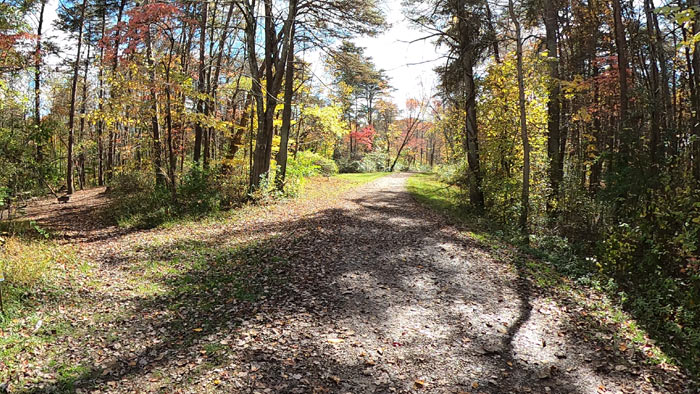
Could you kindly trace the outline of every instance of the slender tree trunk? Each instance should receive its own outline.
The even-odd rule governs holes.
[[[245,18],[245,39],[247,51],[247,58],[252,78],[252,85],[250,94],[255,100],[258,117],[258,122],[259,133],[262,132],[261,128],[264,127],[264,120],[262,119],[264,110],[264,98],[262,94],[262,72],[259,68],[256,50],[256,37],[258,28],[256,11],[255,9],[256,5],[254,1],[247,0],[245,4],[244,16]],[[249,184],[251,190],[256,188],[259,184],[259,175],[254,167],[253,154],[253,124],[250,125],[249,152],[249,164],[250,174]],[[251,108],[251,121],[253,118],[253,108]]]
[[[473,43],[474,37],[473,27],[468,24],[468,16],[464,15],[466,11],[466,2],[463,0],[459,0],[459,20],[458,24],[462,69],[462,75],[465,99],[465,135],[464,142],[466,150],[469,174],[470,202],[474,208],[480,211],[484,209],[485,202],[482,187],[482,174],[480,166],[480,157],[478,135],[478,129],[476,109],[476,96],[477,90],[474,78],[474,66],[476,62]]]
[[[521,203],[521,208],[519,224],[522,232],[527,235],[528,231],[529,201],[530,165],[530,148],[527,127],[527,120],[523,71],[523,55],[521,26],[514,9],[513,0],[509,0],[509,10],[510,16],[515,27],[516,40],[516,44],[518,96],[521,136],[523,147],[523,163]]]
[[[206,40],[207,17],[208,11],[208,1],[203,1],[200,19],[199,66],[198,79],[198,91],[200,95],[206,94],[206,62],[205,64],[206,50],[205,46]],[[204,130],[202,126],[202,122],[198,120],[195,124],[195,138],[193,159],[195,163],[199,163],[202,153],[202,143]],[[204,110],[205,100],[200,97],[197,101],[197,113],[203,116]]]
[[[492,36],[492,49],[494,53],[494,59],[498,65],[501,63],[499,47],[498,39],[497,41],[496,36],[496,31],[493,22],[493,17],[491,9],[488,1],[484,1],[485,5],[487,14],[487,21],[489,30]]]
[[[605,139],[601,129],[601,122],[599,116],[595,116],[593,119],[593,133],[595,137],[595,144],[597,157],[595,159],[591,167],[589,182],[589,191],[591,194],[595,194],[599,191],[602,172],[602,168],[603,160],[600,155],[604,148]],[[596,81],[593,88],[593,106],[598,107],[599,105],[599,86]],[[599,72],[598,67],[594,65],[592,74],[594,81]],[[581,173],[585,174],[585,170]]]
[[[105,94],[104,87],[104,47],[100,45],[100,62],[98,74],[98,81],[99,85],[98,90],[98,107],[99,119],[97,123],[97,138],[98,160],[98,171],[97,182],[99,186],[104,186],[104,165],[103,161],[104,151],[103,134],[104,130],[103,111],[103,103]],[[101,24],[101,38],[104,38],[106,27],[107,1],[105,0],[102,7]]]
[[[389,172],[393,172],[403,150],[407,144],[411,137],[415,129],[419,123],[421,115],[423,111],[423,107],[421,104],[421,108],[415,118],[409,117],[406,132],[401,144],[399,146],[395,158],[392,163],[389,169]]]
[[[210,59],[214,59],[214,46],[216,41],[214,36],[215,32],[215,24],[217,20],[218,1],[215,0],[209,11],[208,19],[212,21],[210,24],[210,31],[208,55],[210,60],[208,63],[206,73],[206,92],[208,96],[204,103],[204,115],[208,119],[216,113],[215,104],[215,98],[212,86],[213,65]],[[208,169],[213,156],[212,151],[212,141],[214,131],[212,127],[207,126],[203,130],[202,138],[203,144],[202,150],[203,152],[203,168]],[[225,36],[226,30],[225,28],[221,37]],[[234,6],[234,2],[231,2],[230,9]]]
[[[128,0],[121,0],[118,7],[116,26],[116,35],[114,47],[114,55],[112,65],[112,78],[116,78],[119,62],[119,48],[121,41],[121,34],[120,27],[125,7]],[[109,128],[109,139],[108,146],[106,178],[108,183],[112,180],[114,168],[114,162],[116,154],[116,144],[117,134],[116,132],[120,127],[118,123]],[[112,99],[116,99],[118,95],[113,88],[110,92]]]
[[[83,30],[84,18],[87,4],[87,0],[83,0],[81,7],[79,23],[78,43],[76,51],[76,58],[73,67],[73,74],[71,88],[71,94],[68,125],[67,163],[66,182],[67,194],[71,194],[74,192],[73,177],[73,150],[74,138],[75,116],[75,108],[77,92],[77,84],[79,73],[80,58],[83,38]]]
[[[292,25],[291,33],[290,48],[288,52],[285,80],[284,93],[284,106],[282,114],[282,123],[280,135],[280,145],[276,160],[279,167],[276,177],[276,185],[278,189],[283,192],[286,173],[288,152],[288,145],[291,126],[292,106],[292,100],[294,93],[294,37],[295,29]]]
[[[548,121],[547,150],[549,162],[548,172],[551,190],[547,203],[547,209],[549,213],[554,213],[561,183],[563,179],[563,174],[561,170],[561,162],[563,158],[560,154],[561,133],[560,130],[560,92],[558,48],[558,32],[559,28],[558,17],[558,9],[555,5],[555,0],[545,0],[544,5],[547,54],[548,58],[549,76],[548,94],[549,98],[547,107],[548,113]]]
[[[693,126],[692,130],[695,137],[692,148],[693,148],[694,159],[693,164],[693,174],[697,182],[700,181],[700,97],[698,92],[695,92],[693,106],[694,113]],[[694,71],[693,74],[693,85],[696,89],[700,84],[700,40],[695,43],[692,62]],[[696,12],[693,28],[694,35],[700,34],[700,12]],[[700,9],[700,0],[694,0],[693,3],[696,9]]]
[[[295,141],[293,154],[293,158],[296,160],[297,156],[301,143],[301,138],[300,136],[301,130],[303,123],[304,118],[302,116],[298,121],[296,129]]]
[[[159,98],[156,79],[156,67],[152,52],[152,40],[151,27],[149,23],[146,32],[146,52],[150,85],[151,113],[152,148],[153,150],[153,164],[156,182],[156,186],[166,186],[165,174],[162,167],[162,150],[160,138],[160,115],[158,102]]]
[[[37,136],[36,159],[39,164],[43,164],[43,146],[44,140],[43,133],[41,129],[41,78],[42,56],[42,31],[46,1],[47,0],[42,0],[40,8],[37,30],[37,38],[35,54],[34,96],[35,100],[34,105],[34,120]]]
[[[654,168],[658,162],[658,156],[660,141],[660,126],[662,114],[663,97],[661,95],[658,65],[659,57],[655,40],[653,13],[653,7],[650,0],[644,0],[644,6],[649,44],[649,48],[650,62],[649,60],[650,73],[649,77],[651,98],[651,125],[650,132],[649,151],[651,162],[651,167]]]
[[[81,102],[79,131],[78,136],[78,145],[83,141],[85,128],[85,117],[87,110],[87,90],[88,76],[90,57],[90,51],[91,47],[88,41],[86,56],[84,66],[84,71]],[[79,189],[83,190],[85,186],[85,152],[83,147],[78,156]],[[87,30],[88,38],[90,35],[91,29],[89,24]]]
[[[173,200],[176,198],[176,173],[177,159],[174,152],[173,143],[172,118],[172,108],[171,104],[172,100],[171,93],[171,66],[173,54],[174,41],[172,41],[170,47],[168,58],[168,62],[166,66],[166,81],[165,85],[166,101],[166,118],[167,138],[168,158],[169,160],[168,173],[170,189]]]
[[[231,159],[235,157],[236,154],[244,143],[243,138],[247,132],[249,118],[248,114],[253,111],[254,100],[252,94],[248,94],[244,101],[241,116],[236,127],[232,131],[232,136],[229,142],[229,147],[227,157]]]
[[[473,66],[471,58],[471,54],[464,54],[464,76],[466,99],[466,122],[465,126],[466,134],[465,138],[470,180],[470,203],[478,210],[484,210],[484,195],[482,189],[482,177],[480,165],[480,158],[476,109],[476,87],[473,77]]]
[[[653,0],[648,0],[652,11],[652,17],[656,42],[655,40],[656,51],[658,58],[661,75],[661,90],[663,102],[662,106],[663,110],[662,113],[664,121],[663,124],[667,132],[673,127],[674,121],[674,115],[673,106],[671,98],[670,85],[670,77],[668,69],[666,53],[664,46],[664,41],[661,29],[659,28],[658,15],[654,12],[655,8]]]
[[[620,152],[622,155],[623,164],[629,160],[629,144],[631,141],[631,136],[626,135],[628,124],[628,105],[629,101],[628,88],[628,77],[627,72],[629,68],[629,64],[627,56],[627,47],[624,26],[622,20],[621,0],[612,0],[613,11],[615,40],[618,56],[618,72],[620,89],[619,90],[619,106],[620,112],[618,126],[618,137],[620,141]]]
[[[685,45],[684,52],[688,77],[687,79],[688,89],[690,93],[691,105],[691,115],[694,110],[698,102],[698,93],[696,90],[695,75],[692,55],[689,47]],[[683,41],[688,40],[688,32],[682,24],[681,29]],[[693,125],[697,125],[697,118],[692,115],[690,120]],[[694,169],[695,179],[700,181],[700,171],[695,172]],[[691,124],[691,130],[694,135],[698,135],[696,130]]]

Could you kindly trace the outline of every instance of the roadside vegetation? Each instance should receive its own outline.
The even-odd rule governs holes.
[[[423,173],[412,176],[407,183],[408,190],[418,202],[441,213],[449,220],[457,224],[474,239],[494,251],[516,251],[509,256],[515,264],[527,273],[527,278],[543,291],[550,291],[564,298],[568,298],[592,311],[590,318],[593,325],[597,321],[609,325],[612,334],[630,341],[648,356],[648,362],[675,364],[684,367],[697,377],[700,372],[700,322],[692,295],[679,294],[678,278],[659,276],[658,280],[641,282],[633,276],[619,277],[598,263],[601,249],[584,247],[574,241],[551,234],[532,234],[525,240],[519,229],[499,221],[497,216],[491,217],[475,214],[464,202],[464,191],[448,182],[437,174]]]

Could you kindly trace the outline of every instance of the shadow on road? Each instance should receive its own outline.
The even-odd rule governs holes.
[[[551,327],[533,319],[533,305],[542,303],[522,269],[494,258],[490,250],[445,224],[440,217],[416,205],[407,193],[384,188],[372,189],[345,204],[294,220],[263,222],[253,227],[213,229],[206,237],[194,238],[186,233],[160,244],[135,245],[113,257],[119,268],[152,284],[154,289],[116,303],[114,316],[86,330],[90,333],[72,359],[82,367],[51,384],[39,384],[25,392],[72,390],[222,392],[374,392],[406,391],[504,393],[515,392],[587,393],[603,382],[634,385],[638,377],[601,373],[582,361],[601,352],[596,344],[576,340],[584,335],[567,325],[566,337],[556,339],[569,355],[561,360],[537,342]],[[242,236],[256,241],[237,242]],[[647,367],[644,373],[661,373]]]

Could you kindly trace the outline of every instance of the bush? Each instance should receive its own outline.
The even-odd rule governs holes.
[[[361,172],[383,172],[388,171],[387,160],[388,162],[388,155],[384,152],[370,152],[363,157],[361,161]]]
[[[200,215],[218,210],[220,206],[220,196],[214,177],[211,172],[195,166],[183,177],[182,182],[178,190],[176,202],[173,198],[168,187],[158,186],[148,177],[137,171],[117,175],[111,184],[112,196],[112,203],[108,215],[121,226],[131,228],[153,228],[179,215]]]
[[[248,199],[252,199],[261,202],[298,195],[302,189],[305,178],[319,175],[330,176],[338,173],[338,168],[334,161],[311,151],[304,151],[289,159],[285,183],[284,193],[278,191],[274,181],[274,171],[262,177],[260,188],[250,195],[248,188],[248,173],[245,160],[223,160],[214,168],[205,170],[199,166],[194,166],[182,177],[175,200],[168,188],[155,185],[153,177],[135,169],[119,173],[111,183],[112,203],[107,213],[108,217],[123,227],[134,228],[152,228],[180,216],[200,216],[216,212],[224,208],[229,208]]]
[[[362,163],[359,161],[348,160],[343,158],[338,160],[337,163],[340,173],[362,173]]]
[[[187,174],[183,178],[177,194],[178,205],[177,210],[181,213],[200,215],[205,213],[218,211],[220,207],[220,190],[216,181],[216,178],[211,170],[205,170],[198,166],[193,166]]]
[[[220,208],[224,209],[233,207],[242,202],[248,197],[248,191],[249,173],[247,167],[247,162],[245,158],[239,159],[225,160],[217,168],[214,173],[214,180],[213,182],[218,190],[219,204]]]
[[[387,162],[387,155],[383,152],[371,152],[366,154],[359,160],[352,160],[345,158],[340,158],[336,160],[340,173],[362,173],[381,172],[388,171]]]
[[[305,177],[316,176],[316,175],[331,176],[338,173],[338,167],[334,161],[311,151],[303,151],[297,153],[296,157],[290,157],[288,162],[287,171],[287,176]]]
[[[319,157],[320,160],[315,162],[319,167],[320,175],[326,176],[330,176],[338,174],[339,170],[337,164],[331,159],[323,157]]]
[[[169,207],[164,207],[163,202],[170,199],[169,193],[161,188],[156,188],[150,177],[143,176],[138,171],[120,173],[115,176],[110,185],[112,203],[109,210],[104,214],[121,226],[132,228],[152,228],[165,221],[169,215]]]

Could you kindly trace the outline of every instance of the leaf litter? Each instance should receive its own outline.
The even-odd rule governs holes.
[[[93,268],[94,274],[76,277],[76,293],[56,307],[39,311],[40,320],[13,323],[7,335],[48,338],[28,352],[20,353],[16,368],[7,372],[6,389],[18,392],[161,392],[184,393],[229,392],[254,393],[364,392],[585,393],[596,392],[691,393],[691,383],[680,370],[668,365],[650,365],[646,352],[657,351],[651,342],[640,347],[617,339],[609,323],[592,324],[587,306],[537,287],[519,275],[509,251],[492,251],[438,215],[418,205],[405,190],[406,175],[397,173],[351,190],[335,180],[317,180],[306,197],[269,206],[245,207],[227,217],[187,222],[153,230],[127,231],[100,223],[95,212],[108,203],[99,191],[82,192],[65,211],[40,206],[29,214],[61,234]]]

